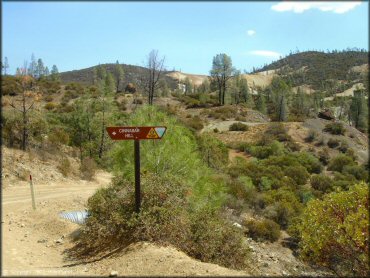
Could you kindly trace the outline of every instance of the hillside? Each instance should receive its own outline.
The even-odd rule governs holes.
[[[84,69],[69,71],[60,73],[61,81],[64,83],[77,82],[85,85],[89,85],[93,84],[93,74],[94,68],[98,68],[98,65]],[[123,90],[128,83],[132,83],[136,84],[139,82],[140,78],[145,72],[145,68],[143,67],[131,65],[121,64],[123,68],[124,72],[124,82],[119,89]],[[164,80],[166,81],[168,86],[173,89],[178,87],[173,78],[163,75]],[[105,68],[107,72],[113,73],[114,71],[115,64],[103,64],[99,65]]]
[[[333,52],[327,53],[315,51],[309,51],[292,54],[284,58],[263,67],[255,72],[264,72],[274,70],[278,75],[282,76],[294,86],[309,85],[315,90],[325,90],[331,87],[338,86],[342,92],[353,85],[353,83],[363,79],[368,71],[368,52],[362,51],[354,51]]]

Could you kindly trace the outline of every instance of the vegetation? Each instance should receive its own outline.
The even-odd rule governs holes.
[[[344,135],[345,131],[345,129],[342,123],[338,122],[332,122],[334,123],[330,123],[325,126],[324,131],[328,132],[335,135]]]
[[[339,275],[362,276],[366,276],[369,270],[368,258],[369,246],[369,230],[368,226],[369,220],[368,185],[364,183],[359,183],[350,188],[348,191],[333,193],[324,196],[322,200],[311,200],[307,205],[296,228],[300,239],[300,253],[302,258],[308,261],[322,266],[326,266],[332,269]]]
[[[254,239],[259,240],[264,240],[268,241],[273,242],[279,239],[280,235],[280,228],[278,224],[271,220],[266,219],[268,220],[257,221],[259,220],[246,221],[245,225],[248,230],[247,234]]]
[[[232,123],[234,124],[230,125],[229,130],[232,131],[246,131],[248,130],[248,126],[247,125],[240,122],[236,122],[238,123]]]

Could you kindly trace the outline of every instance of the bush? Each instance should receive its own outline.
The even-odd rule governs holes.
[[[322,146],[326,144],[325,140],[323,136],[320,136],[317,141],[315,145],[316,146]]]
[[[57,168],[58,168],[58,169],[65,177],[69,175],[71,171],[71,165],[68,158],[65,157],[60,160],[59,161]]]
[[[330,148],[334,148],[338,147],[340,142],[339,141],[338,139],[330,138],[327,143],[327,144]]]
[[[181,182],[151,174],[145,174],[142,180],[142,206],[139,214],[134,213],[134,185],[119,178],[114,179],[112,186],[97,191],[88,201],[88,207],[90,215],[82,231],[78,244],[73,251],[77,251],[77,255],[81,254],[98,253],[120,247],[124,247],[133,242],[142,241],[150,241],[162,244],[171,244],[194,258],[234,268],[244,268],[248,249],[243,244],[243,236],[242,231],[221,219],[220,215],[215,210],[205,207],[190,211],[186,196],[189,190],[188,186]]]
[[[276,190],[272,190],[266,193],[265,192],[268,204],[264,212],[265,217],[269,218],[279,224],[283,229],[287,228],[293,218],[297,216],[301,213],[303,207],[298,198],[292,191],[290,187],[284,186]]]
[[[247,235],[256,240],[260,240],[274,242],[278,240],[280,236],[280,226],[272,220],[266,219],[261,221],[255,220],[246,221],[245,226],[248,228]]]
[[[197,131],[203,129],[204,126],[203,123],[202,119],[198,116],[194,116],[193,118],[183,120],[183,123],[188,127],[193,130]]]
[[[310,179],[311,186],[316,190],[318,190],[325,193],[331,192],[333,189],[333,181],[327,176],[321,174],[319,175],[312,175]]]
[[[344,135],[346,130],[343,125],[342,123],[338,122],[335,122],[327,124],[323,130],[330,133],[334,135]]]
[[[332,159],[330,162],[328,166],[328,170],[333,171],[342,172],[344,167],[348,165],[355,165],[355,163],[352,159],[351,157],[347,156],[344,154],[340,154]]]
[[[45,104],[44,108],[48,110],[52,110],[56,108],[57,106],[57,104],[53,102],[49,102]]]
[[[320,150],[318,154],[320,162],[324,164],[325,165],[327,165],[329,161],[330,157],[328,148],[326,147],[325,147],[321,150]]]
[[[97,168],[97,166],[95,162],[92,158],[86,157],[88,158],[84,158],[81,163],[80,170],[82,179],[87,180],[91,180],[94,178]]]
[[[286,167],[284,171],[285,175],[291,178],[295,181],[297,185],[304,185],[306,182],[309,176],[309,174],[306,169],[305,167],[301,166],[288,166],[290,167]]]
[[[208,134],[204,133],[201,135],[197,136],[197,141],[199,146],[199,150],[204,162],[210,167],[217,169],[222,169],[227,166],[229,159],[228,154],[228,150],[224,143],[212,136]]]
[[[367,276],[369,271],[368,257],[369,255],[369,231],[368,227],[369,219],[368,185],[363,182],[352,187],[347,191],[327,194],[322,200],[311,200],[308,204],[296,225],[300,240],[299,244],[301,257],[307,261],[319,265],[328,267],[336,271],[339,276]]]
[[[248,126],[240,122],[236,122],[238,123],[232,123],[234,124],[230,125],[229,130],[232,131],[246,131],[248,130]]]
[[[281,142],[276,141],[272,141],[269,145],[263,146],[249,146],[251,147],[245,149],[246,152],[259,159],[265,159],[273,155],[280,155],[284,154],[284,147]]]
[[[346,153],[349,147],[348,142],[344,140],[343,139],[340,143],[340,147],[338,148],[340,152],[345,153]]]
[[[343,174],[347,175],[351,175],[355,177],[358,181],[367,181],[368,179],[368,172],[365,168],[358,165],[348,165],[343,167]]]
[[[312,130],[310,130],[306,138],[305,137],[305,141],[310,143],[311,142],[312,142],[316,139],[318,135],[316,131]]]

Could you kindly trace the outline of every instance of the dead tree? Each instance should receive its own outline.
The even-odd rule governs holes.
[[[143,89],[148,95],[148,101],[149,105],[153,105],[154,96],[156,91],[160,86],[159,80],[164,70],[164,63],[165,57],[160,58],[157,50],[152,50],[149,54],[148,58],[145,72],[141,79],[141,84],[143,88]]]
[[[32,96],[32,92],[34,85],[34,81],[32,77],[27,75],[23,75],[19,77],[19,84],[21,87],[21,98],[15,101],[17,101],[21,102],[21,107],[19,108],[15,104],[13,100],[11,104],[9,105],[19,112],[21,112],[22,116],[22,138],[21,147],[23,151],[25,151],[27,146],[28,140],[28,126],[29,118],[28,114],[29,112],[32,108],[34,104],[34,101],[31,102],[31,104],[27,105],[27,98],[31,96]]]

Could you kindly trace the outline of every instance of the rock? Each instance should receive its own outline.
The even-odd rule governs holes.
[[[112,270],[110,273],[109,277],[117,277],[118,275],[118,271]]]
[[[263,265],[263,267],[268,267],[269,265],[269,263],[265,262]]]
[[[242,225],[238,224],[240,223],[234,222],[233,225],[234,226],[238,228],[242,228]]]
[[[23,228],[24,226],[25,228],[25,224],[23,222],[20,226]]]
[[[36,242],[39,243],[45,243],[49,240],[45,239],[40,239]]]
[[[89,269],[85,267],[83,270],[85,272],[89,271],[87,270]]]
[[[64,242],[62,238],[59,239],[55,241],[55,242],[59,244],[63,244]]]
[[[288,273],[284,271],[282,271],[282,275],[288,275]]]

